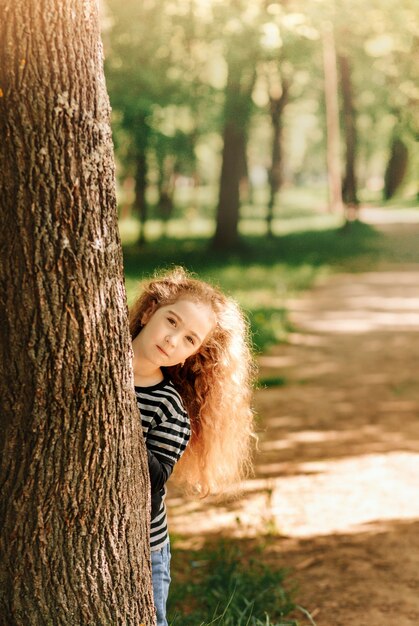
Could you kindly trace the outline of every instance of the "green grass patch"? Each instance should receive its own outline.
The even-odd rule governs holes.
[[[267,388],[273,388],[285,386],[287,383],[287,378],[280,376],[271,376],[269,377],[262,377],[258,379],[258,387],[262,389]]]
[[[254,554],[246,554],[236,545],[225,539],[211,549],[206,548],[198,552],[188,552],[188,560],[184,563],[175,543],[172,552],[174,565],[180,558],[179,576],[173,570],[173,578],[169,600],[168,613],[170,626],[297,626],[301,623],[290,615],[299,611],[307,618],[308,613],[296,605],[293,599],[293,593],[288,590],[285,584],[287,570],[265,565],[262,560],[263,554],[261,549]]]

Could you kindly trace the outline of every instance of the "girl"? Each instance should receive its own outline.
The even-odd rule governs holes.
[[[147,449],[152,493],[151,531],[150,535],[153,587],[158,626],[167,626],[166,603],[170,580],[170,552],[164,499],[166,482],[176,465],[175,478],[202,497],[219,492],[245,476],[250,468],[251,442],[253,436],[253,416],[250,406],[252,365],[247,325],[237,304],[209,284],[192,278],[180,267],[148,282],[130,312],[130,328],[133,344],[133,364],[135,389]]]

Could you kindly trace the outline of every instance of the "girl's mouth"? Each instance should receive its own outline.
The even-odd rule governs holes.
[[[167,357],[168,356],[166,352],[158,345],[157,346],[158,350],[164,355]]]

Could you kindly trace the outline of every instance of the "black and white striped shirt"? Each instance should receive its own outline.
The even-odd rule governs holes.
[[[160,462],[173,467],[183,454],[190,437],[190,423],[181,398],[169,378],[165,378],[162,382],[152,386],[146,387],[135,386],[136,397],[141,416],[143,432],[147,449],[151,451]],[[151,528],[150,539],[152,551],[162,548],[168,541],[166,508],[164,500],[166,493],[165,487],[159,510],[153,517],[151,521]]]

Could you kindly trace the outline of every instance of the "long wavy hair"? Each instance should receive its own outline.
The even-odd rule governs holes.
[[[174,477],[190,491],[198,492],[201,496],[222,492],[227,488],[235,485],[251,471],[252,439],[255,439],[253,413],[251,406],[251,394],[254,371],[254,364],[251,353],[248,324],[238,304],[212,285],[194,278],[180,266],[142,284],[142,293],[130,309],[130,331],[133,340],[143,328],[141,321],[147,311],[171,304],[182,298],[209,305],[215,315],[216,325],[197,352],[186,360],[184,364],[163,368],[181,395],[191,422],[191,438],[185,452],[175,467]]]

